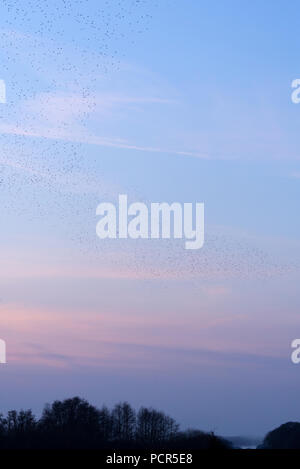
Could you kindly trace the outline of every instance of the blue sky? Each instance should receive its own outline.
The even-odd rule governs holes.
[[[290,361],[290,342],[299,335],[299,213],[300,179],[299,148],[300,106],[291,103],[292,80],[300,77],[298,37],[300,5],[293,1],[185,1],[60,1],[2,2],[0,10],[0,78],[6,80],[7,104],[0,104],[0,183],[1,198],[0,337],[7,341],[8,364],[0,369],[3,376],[2,409],[31,406],[38,412],[45,401],[79,394],[100,405],[126,399],[136,405],[153,405],[170,413],[184,425],[227,434],[262,434],[285,421],[299,419],[296,390],[299,384],[300,370]],[[206,211],[206,242],[199,252],[185,252],[180,242],[165,240],[100,240],[95,236],[97,206],[100,202],[115,201],[120,193],[127,193],[130,201],[154,202],[205,202]]]

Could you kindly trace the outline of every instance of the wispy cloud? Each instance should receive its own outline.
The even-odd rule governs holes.
[[[99,124],[104,119],[114,119],[115,113],[124,112],[124,119],[128,113],[136,112],[135,106],[162,105],[173,104],[174,100],[158,97],[128,96],[120,94],[105,93],[90,95],[84,95],[80,91],[68,93],[39,93],[32,99],[23,101],[15,112],[16,118],[11,118],[0,124],[0,132],[4,134],[38,138],[42,138],[87,144],[121,149],[155,153],[166,153],[207,159],[208,155],[200,152],[187,151],[183,149],[176,150],[161,146],[141,145],[120,137],[110,137],[100,136],[91,131],[89,121],[94,120]],[[22,116],[21,120],[18,116]]]

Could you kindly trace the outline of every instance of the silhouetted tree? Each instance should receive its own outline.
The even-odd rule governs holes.
[[[6,425],[7,421],[5,417],[4,417],[2,413],[0,415],[0,438],[6,435]]]
[[[189,450],[212,449],[231,449],[232,447],[231,443],[222,438],[215,435],[214,432],[209,433],[203,432],[199,430],[190,429],[183,432],[179,432],[173,440],[172,442],[173,448],[176,448],[178,450]]]
[[[143,407],[139,410],[137,417],[137,432],[136,430],[137,439],[143,442],[160,442],[168,440],[174,437],[178,431],[179,426],[174,419],[168,416],[163,413],[150,408],[150,409]]]
[[[262,444],[257,448],[264,449],[300,449],[300,422],[289,422],[280,426],[274,430],[268,433],[264,439]]]
[[[116,404],[112,412],[113,434],[113,438],[117,440],[131,441],[134,438],[136,425],[136,415],[135,410],[126,402]]]
[[[6,419],[1,413],[0,418],[0,446],[9,447],[18,447],[23,448],[30,447],[32,441],[35,439],[36,435],[37,422],[31,410],[22,410],[18,412],[14,410],[8,412]]]
[[[182,449],[187,450],[206,448],[210,449],[229,448],[229,444],[215,435],[196,431],[179,432],[179,426],[174,419],[163,413],[154,409],[142,407],[137,414],[133,408],[126,402],[117,404],[111,412],[106,406],[98,409],[79,397],[75,397],[61,401],[56,400],[50,405],[45,406],[41,418],[37,421],[31,410],[9,411],[6,416],[0,415],[0,448],[84,448],[113,449],[132,448],[172,450]]]
[[[113,419],[111,411],[105,406],[104,406],[100,409],[99,414],[99,423],[101,431],[101,438],[105,441],[109,441],[112,439],[113,435]]]
[[[100,438],[101,432],[99,418],[100,413],[98,409],[91,405],[85,400],[78,397],[61,401],[55,401],[51,406],[46,404],[39,425],[42,433],[47,434],[47,439],[51,434],[51,438],[55,441],[57,446],[65,446],[69,447],[78,446],[93,445]]]
[[[26,411],[22,410],[19,412],[13,410],[8,412],[8,415],[6,421],[7,430],[9,434],[16,434],[18,435],[34,431],[36,426],[36,420],[31,410]]]

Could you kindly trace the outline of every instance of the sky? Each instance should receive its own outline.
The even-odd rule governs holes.
[[[286,421],[300,419],[298,400],[300,367],[291,362],[291,342],[300,335],[299,307],[300,225],[298,202],[300,197],[300,106],[291,101],[293,79],[300,78],[300,53],[299,48],[300,6],[298,1],[194,0],[27,1],[2,0],[0,8],[0,78],[6,83],[6,103],[0,103],[0,193],[1,197],[0,266],[0,338],[7,342],[7,364],[0,365],[1,411],[31,407],[38,415],[46,402],[78,395],[99,406],[127,400],[135,407],[142,405],[160,408],[178,420],[182,427],[214,431],[223,435],[262,435]],[[201,250],[184,250],[182,240],[100,240],[96,235],[96,208],[100,202],[116,202],[119,194],[127,194],[130,202],[205,202],[205,244]]]

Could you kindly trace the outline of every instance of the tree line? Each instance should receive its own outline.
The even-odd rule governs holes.
[[[105,406],[100,409],[92,405],[85,400],[77,397],[61,401],[57,400],[50,405],[46,404],[40,418],[38,420],[31,410],[9,411],[6,415],[0,414],[0,449],[7,448],[52,448],[61,449],[65,448],[122,449],[128,448],[141,449],[159,448],[164,449],[226,449],[230,447],[230,443],[212,433],[207,433],[197,430],[180,431],[179,425],[174,419],[163,412],[152,408],[141,407],[137,412],[128,402],[117,403],[111,410]]]

